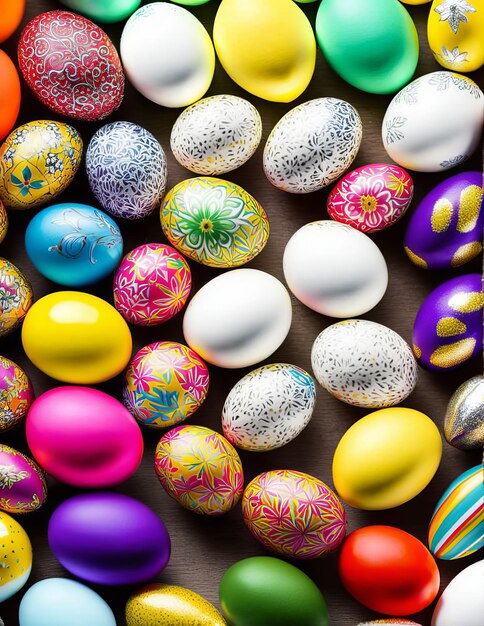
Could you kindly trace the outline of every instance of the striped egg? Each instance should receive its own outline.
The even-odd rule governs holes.
[[[484,546],[484,498],[483,469],[481,465],[477,465],[462,474],[452,482],[439,501],[437,505],[430,523],[428,538],[429,548],[436,557],[446,560],[452,560],[468,556]]]

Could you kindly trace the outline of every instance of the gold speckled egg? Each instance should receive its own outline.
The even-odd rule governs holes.
[[[32,547],[29,539],[26,533],[20,524],[8,514],[0,512],[0,603],[9,598],[22,588],[28,580],[32,565]]]
[[[32,304],[33,298],[32,288],[29,281],[19,268],[9,261],[0,257],[0,337],[3,337],[19,327]]]
[[[0,199],[0,243],[2,242],[6,235],[8,227],[8,217],[4,206],[2,201]]]
[[[213,605],[196,593],[178,586],[155,583],[146,586],[133,593],[128,600],[126,607],[126,618],[127,626],[226,626],[226,621]]]

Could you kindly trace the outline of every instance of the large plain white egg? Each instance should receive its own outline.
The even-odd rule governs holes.
[[[484,559],[469,566],[462,571],[451,581],[442,594],[435,607],[430,626],[484,626]]]

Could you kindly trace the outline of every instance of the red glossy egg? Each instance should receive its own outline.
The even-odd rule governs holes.
[[[423,543],[405,531],[389,526],[368,526],[355,531],[348,536],[341,549],[338,568],[341,580],[347,591],[358,601],[365,606],[375,611],[399,616],[412,614],[421,611],[433,601],[438,593],[440,578],[439,571],[434,559]]]
[[[0,140],[4,138],[10,131],[13,127],[17,118],[19,112],[21,99],[21,91],[20,82],[17,70],[15,66],[7,54],[0,50]]]

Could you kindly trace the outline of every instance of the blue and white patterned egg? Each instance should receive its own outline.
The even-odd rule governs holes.
[[[166,156],[163,149],[155,137],[144,128],[131,122],[119,121],[105,125],[96,132],[90,141],[86,154],[86,170],[90,187],[94,195],[104,210],[116,217],[127,219],[138,219],[146,217],[159,207],[166,188],[167,172]]]

